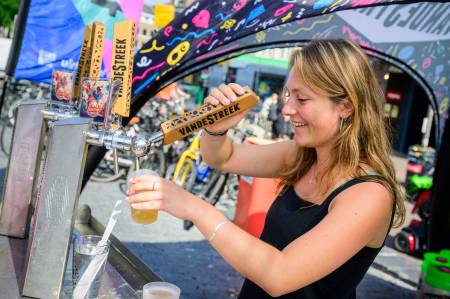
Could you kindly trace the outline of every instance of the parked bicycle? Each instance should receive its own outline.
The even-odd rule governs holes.
[[[186,190],[192,192],[194,191],[195,184],[201,184],[205,181],[208,176],[211,169],[207,164],[202,161],[200,153],[200,132],[191,139],[189,147],[183,151],[177,163],[175,164],[169,165],[166,174],[166,178],[170,179]]]

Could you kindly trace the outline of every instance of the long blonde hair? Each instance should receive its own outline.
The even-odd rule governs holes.
[[[321,40],[312,42],[300,50],[294,50],[291,59],[291,68],[299,74],[303,82],[312,90],[324,92],[333,102],[338,103],[347,100],[353,105],[354,113],[344,121],[333,148],[330,163],[321,174],[319,181],[326,187],[324,193],[328,193],[337,182],[333,178],[337,172],[356,178],[378,182],[384,185],[392,194],[394,201],[395,217],[394,222],[395,226],[399,226],[403,223],[405,215],[404,198],[403,192],[396,181],[394,168],[390,156],[391,146],[388,136],[388,127],[383,111],[383,93],[376,78],[367,56],[359,46],[348,40],[339,39],[335,40]],[[299,147],[295,163],[289,165],[281,175],[281,187],[294,184],[310,169],[317,159],[315,149]],[[361,167],[362,163],[367,165],[380,175],[368,177],[365,170]]]

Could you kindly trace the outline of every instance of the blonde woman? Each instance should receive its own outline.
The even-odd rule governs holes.
[[[404,218],[404,208],[402,194],[395,180],[394,169],[389,156],[390,149],[382,107],[383,96],[365,53],[354,43],[344,40],[313,41],[302,49],[294,52],[284,94],[285,100],[282,113],[290,119],[295,135],[292,140],[266,145],[233,144],[225,132],[244,118],[243,114],[208,128],[201,140],[202,158],[209,164],[224,171],[255,177],[278,177],[282,179],[281,192],[269,210],[261,238],[257,239],[230,222],[212,206],[170,182],[157,177],[139,177],[134,179],[129,199],[135,209],[161,209],[179,218],[191,220],[229,264],[246,278],[239,298],[244,299],[281,297],[286,298],[355,298],[355,290],[381,248],[392,224],[401,224]],[[213,89],[205,101],[214,105],[231,103],[243,90],[238,84],[229,84]]]

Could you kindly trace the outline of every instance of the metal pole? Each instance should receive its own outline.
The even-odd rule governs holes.
[[[17,17],[15,24],[14,30],[14,34],[9,54],[5,71],[8,76],[14,76],[14,72],[16,67],[21,50],[22,43],[26,25],[26,21],[28,16],[29,8],[32,0],[21,0]]]
[[[14,28],[14,33],[12,42],[9,53],[5,70],[6,75],[5,82],[3,86],[2,94],[0,100],[0,116],[1,114],[3,105],[5,97],[7,87],[10,76],[14,76],[15,69],[19,58],[20,53],[27,20],[31,0],[21,0],[17,17],[15,21]]]

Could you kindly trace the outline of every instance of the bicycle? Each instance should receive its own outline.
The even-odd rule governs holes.
[[[211,169],[207,164],[202,161],[200,153],[200,132],[194,136],[190,143],[189,147],[183,151],[177,163],[169,166],[167,170],[166,177],[168,179],[170,179],[183,188],[188,191],[191,192],[195,191],[194,188],[197,181],[201,184],[205,181],[209,174]]]

